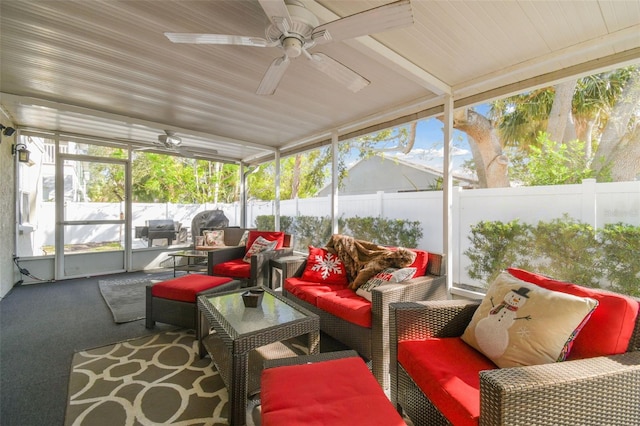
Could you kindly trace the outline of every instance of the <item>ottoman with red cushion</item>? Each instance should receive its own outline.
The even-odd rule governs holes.
[[[261,377],[261,426],[327,425],[338,426],[370,425],[391,426],[407,426],[404,421],[385,394],[381,387],[364,362],[355,351],[341,351],[267,361]]]
[[[199,295],[221,292],[240,288],[241,281],[226,277],[192,274],[187,275],[157,283],[146,285],[146,328],[153,328],[156,321],[196,330],[198,316],[196,300]]]

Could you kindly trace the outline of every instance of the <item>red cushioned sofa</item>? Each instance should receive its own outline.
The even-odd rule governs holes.
[[[615,425],[640,424],[640,300],[601,290],[559,281],[523,270],[510,268],[508,273],[517,279],[552,291],[597,300],[597,305],[572,341],[573,345],[565,361],[533,365],[499,368],[489,359],[466,343],[461,337],[481,301],[434,301],[390,304],[391,375],[391,399],[398,409],[408,415],[415,425],[563,425]]]
[[[415,277],[399,283],[382,284],[371,291],[371,301],[359,295],[346,284],[329,284],[313,281],[308,281],[302,278],[305,266],[300,267],[296,276],[286,277],[282,290],[283,295],[320,316],[320,327],[322,331],[357,352],[363,357],[369,360],[373,374],[384,389],[389,389],[389,354],[388,307],[391,302],[446,299],[447,295],[444,261],[442,255],[415,249],[410,249],[417,253],[415,262],[409,266],[416,267]]]
[[[208,252],[208,275],[222,276],[244,281],[248,287],[259,286],[268,286],[269,274],[269,260],[284,256],[290,256],[293,252],[293,236],[283,232],[250,230],[246,245],[234,247],[229,247]],[[265,251],[255,254],[250,257],[250,262],[245,262],[243,259],[254,243],[260,237],[270,241],[278,241],[274,250]]]

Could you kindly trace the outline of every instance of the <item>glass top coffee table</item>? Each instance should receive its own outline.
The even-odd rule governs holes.
[[[307,336],[308,354],[319,354],[319,316],[294,304],[280,295],[265,289],[263,298],[259,306],[254,308],[245,307],[242,298],[245,289],[198,297],[199,320],[197,326],[200,355],[205,355],[205,348],[209,353],[228,390],[230,411],[229,416],[230,425],[245,425],[249,390],[249,381],[255,382],[260,377],[255,377],[261,369],[249,371],[249,355],[252,350],[299,336]],[[211,327],[216,333],[208,336]],[[279,357],[277,353],[273,358]]]

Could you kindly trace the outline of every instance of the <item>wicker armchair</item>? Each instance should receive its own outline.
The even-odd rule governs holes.
[[[371,328],[364,327],[345,320],[323,310],[303,300],[298,298],[283,287],[282,291],[283,295],[316,314],[320,317],[320,327],[323,332],[352,349],[357,351],[359,355],[369,360],[369,365],[374,376],[386,391],[389,387],[389,305],[393,302],[420,300],[439,300],[447,298],[444,256],[430,253],[426,274],[398,284],[388,284],[379,286],[372,291],[372,301],[371,308],[372,324]],[[305,264],[297,268],[297,276],[301,276]]]
[[[628,349],[624,354],[524,367],[495,369],[480,372],[480,425],[639,425],[640,421],[640,314]],[[397,360],[397,342],[404,340],[416,340],[432,337],[452,337],[461,336],[480,302],[476,301],[430,301],[409,303],[395,303],[390,306],[391,374],[391,399],[398,409],[408,415],[415,425],[446,425],[450,424],[427,398]]]
[[[289,234],[284,234],[284,243],[282,248],[275,250],[266,251],[256,254],[251,257],[250,265],[241,261],[247,251],[247,247],[244,246],[228,247],[208,252],[208,275],[228,276],[237,280],[243,280],[248,287],[261,286],[269,287],[270,271],[270,260],[285,256],[289,256],[293,254],[293,236]],[[224,264],[231,265],[230,268],[218,268]],[[247,266],[246,270],[243,266]]]

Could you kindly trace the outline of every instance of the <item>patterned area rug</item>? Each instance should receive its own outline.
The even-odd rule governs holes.
[[[197,354],[197,343],[192,333],[178,330],[154,335],[76,353],[73,358],[69,387],[69,396],[64,425],[91,426],[112,425],[156,425],[161,424],[184,425],[227,425],[228,395],[223,382],[209,358],[200,359]]]
[[[107,305],[111,311],[116,323],[122,323],[134,321],[145,318],[145,288],[147,284],[159,282],[173,278],[173,272],[168,273],[155,274],[144,277],[127,279],[99,280],[98,283],[100,291]],[[184,272],[180,272],[175,276],[181,276]]]

